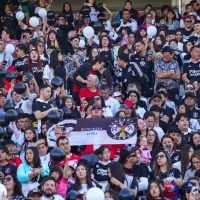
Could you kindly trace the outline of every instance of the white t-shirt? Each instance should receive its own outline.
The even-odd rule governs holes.
[[[158,127],[154,127],[154,130],[157,132],[159,140],[161,141],[162,138],[165,134],[163,130],[161,129],[163,128],[161,128],[157,126]]]
[[[120,105],[119,101],[112,97],[108,97],[110,98],[106,100],[105,101],[106,106],[109,106],[112,112],[113,116],[119,111]]]
[[[54,70],[50,67],[48,66],[50,65],[46,65],[43,72],[43,78],[49,80],[51,83],[52,78],[53,80],[54,74]]]

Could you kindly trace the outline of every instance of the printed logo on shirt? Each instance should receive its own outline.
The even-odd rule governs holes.
[[[5,170],[5,174],[10,174],[11,170],[10,168],[6,168]]]

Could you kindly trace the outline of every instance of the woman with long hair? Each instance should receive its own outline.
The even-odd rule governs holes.
[[[148,187],[147,192],[146,200],[165,200],[164,196],[163,195],[163,190],[161,186],[161,183],[158,181],[154,180],[150,182]]]
[[[107,171],[109,179],[108,189],[114,190],[114,191],[118,192],[122,189],[126,188],[130,188],[133,192],[135,196],[137,195],[138,187],[138,185],[136,179],[133,177],[126,175],[123,168],[122,164],[118,162],[113,162],[115,163],[110,164]]]
[[[73,17],[73,21],[74,21],[74,17],[71,4],[69,2],[65,2],[63,5],[62,14],[65,16],[69,16],[70,13]]]
[[[194,150],[192,146],[188,144],[185,145],[180,148],[180,152],[181,160],[177,162],[172,165],[173,167],[179,169],[180,173],[181,172],[183,178],[185,175],[185,174],[191,163],[190,164],[192,154],[194,153]],[[187,155],[189,156],[186,156]]]
[[[177,152],[175,148],[174,139],[169,135],[164,135],[161,140],[161,149],[162,149],[168,153],[170,155],[171,159],[171,163],[173,164],[178,161],[180,160],[180,153],[178,150]]]
[[[156,131],[151,129],[147,132],[146,136],[147,138],[147,148],[150,150],[152,158],[152,163],[155,159],[155,157],[160,150],[160,142]]]
[[[85,194],[89,189],[96,186],[96,185],[93,181],[92,183],[91,175],[88,168],[85,164],[81,162],[82,163],[78,163],[78,165],[75,171],[75,183],[73,187],[75,191],[77,191],[81,194]]]
[[[45,43],[41,41],[37,41],[36,46],[35,47],[39,55],[41,60],[44,64],[45,65],[49,64],[48,63],[48,55],[47,55]]]
[[[80,118],[80,115],[78,110],[72,97],[68,96],[66,98],[65,96],[62,100],[62,106],[61,106],[62,108],[66,107],[70,109],[71,111],[71,117],[74,118]]]
[[[5,197],[9,200],[23,200],[25,199],[23,194],[22,191],[22,186],[21,184],[15,175],[9,174],[10,175],[6,175],[2,180],[2,184],[6,187],[7,191],[7,197]]]
[[[40,177],[43,177],[49,175],[49,167],[45,165],[43,167],[40,160],[39,153],[36,147],[28,147],[25,152],[25,162],[22,163],[18,168],[17,172],[17,176],[18,180],[22,183],[22,189],[24,196],[27,196],[28,192],[32,189],[37,188],[39,185],[38,180],[39,182]]]
[[[192,46],[193,48],[193,43],[190,41],[186,41],[185,43],[184,41],[183,48],[183,52],[185,52],[181,55],[185,55],[183,57],[183,62],[185,62],[191,59],[191,54],[190,54]]]
[[[151,180],[162,180],[164,184],[164,191],[163,196],[166,197],[172,198],[176,198],[180,196],[179,191],[179,187],[180,189],[183,183],[181,176],[181,174],[179,170],[175,168],[172,168],[170,157],[168,153],[164,151],[160,151],[157,155],[156,157],[156,161],[154,162],[151,174]]]
[[[147,124],[146,123],[143,119],[139,118],[137,118],[137,134],[138,136],[142,135],[147,136],[148,130]]]
[[[58,42],[56,38],[56,32],[54,30],[50,30],[48,33],[47,38],[47,49],[54,47],[55,48],[58,50],[59,50]]]
[[[179,28],[180,28],[180,23],[177,19],[176,21],[176,15],[174,11],[173,10],[169,10],[167,16],[167,24],[165,25],[167,25],[169,30],[175,30]]]
[[[195,149],[193,150],[200,150],[200,133],[196,132],[192,134],[190,138],[190,142],[191,146]]]
[[[36,49],[32,49],[29,54],[28,63],[28,71],[32,73],[33,74],[36,81],[39,86],[42,85],[43,85],[43,78],[42,80],[43,74],[43,69],[44,71],[43,63],[40,59],[39,53],[38,53]]]
[[[95,0],[85,0],[85,1],[84,5],[89,6],[91,10],[90,13],[90,18],[92,22],[94,22],[98,21],[97,16],[99,13],[99,11],[97,11],[97,8]]]

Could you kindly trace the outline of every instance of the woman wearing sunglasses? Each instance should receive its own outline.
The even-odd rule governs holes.
[[[182,185],[183,183],[180,171],[178,169],[172,168],[171,161],[168,153],[164,151],[160,151],[157,155],[156,158],[155,162],[154,162],[151,174],[151,179],[149,180],[162,180],[164,184],[164,191],[163,196],[167,198],[177,198],[180,196],[179,189]]]
[[[3,178],[2,183],[6,188],[7,190],[7,197],[5,197],[9,200],[23,200],[25,199],[22,192],[22,186],[20,182],[19,181],[16,176],[12,175],[7,175]]]

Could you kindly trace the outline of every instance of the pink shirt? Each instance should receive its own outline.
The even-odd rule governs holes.
[[[141,149],[140,147],[141,157],[146,159],[151,160],[152,157],[151,156],[150,152],[147,148]]]
[[[65,199],[66,195],[68,182],[68,179],[66,179],[62,177],[60,181],[58,182],[60,183],[56,183],[56,193],[57,193],[64,197]]]

